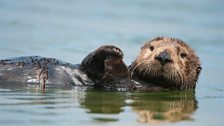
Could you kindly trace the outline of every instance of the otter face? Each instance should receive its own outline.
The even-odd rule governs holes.
[[[163,86],[169,88],[188,89],[194,89],[200,72],[202,68],[201,67],[199,59],[193,50],[187,44],[182,41],[178,39],[170,38],[158,37],[146,43],[141,49],[141,51],[137,58],[131,66],[131,76],[147,82]]]

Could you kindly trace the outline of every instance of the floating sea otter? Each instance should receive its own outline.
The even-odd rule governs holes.
[[[157,37],[144,45],[142,48],[140,53],[137,58],[128,69],[123,60],[123,52],[117,47],[110,45],[100,47],[85,57],[81,64],[75,65],[51,58],[45,58],[37,56],[27,57],[21,57],[12,59],[0,60],[0,82],[23,82],[26,84],[40,84],[43,89],[47,86],[62,86],[87,85],[106,88],[121,88],[131,90],[154,90],[166,88],[170,89],[174,88],[179,89],[194,89],[201,69],[200,63],[199,59],[193,50],[186,44],[182,40],[171,38]]]

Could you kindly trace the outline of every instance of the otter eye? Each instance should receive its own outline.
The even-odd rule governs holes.
[[[150,46],[149,48],[152,52],[154,50],[154,46]]]
[[[187,57],[187,54],[185,53],[180,53],[180,57],[183,58]]]

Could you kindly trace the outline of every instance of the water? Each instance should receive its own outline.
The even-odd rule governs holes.
[[[200,126],[210,125],[223,126],[224,86],[223,80],[224,62],[224,1],[220,0],[188,0],[184,1],[174,0],[122,0],[93,0],[89,1],[79,0],[46,0],[42,1],[32,0],[0,0],[0,59],[12,57],[31,55],[38,55],[57,58],[72,63],[80,63],[83,58],[91,51],[104,44],[111,44],[119,46],[124,52],[125,56],[125,61],[128,65],[134,60],[144,42],[156,36],[165,36],[181,38],[194,48],[201,60],[203,69],[195,92],[154,92],[111,92],[97,91],[92,89],[74,88],[73,90],[57,89],[50,89],[45,93],[36,90],[13,86],[0,86],[0,125],[60,125],[128,125],[132,126],[137,125],[152,125],[156,124],[165,125],[185,125]]]

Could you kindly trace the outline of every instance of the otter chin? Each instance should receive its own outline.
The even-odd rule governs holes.
[[[153,85],[171,89],[181,89],[179,90],[188,89],[194,89],[196,85],[200,72],[202,68],[201,67],[200,61],[194,50],[183,41],[179,39],[173,38],[161,37],[157,37],[148,42],[143,45],[139,54],[132,64],[130,65],[129,70],[131,74],[132,79],[143,82],[146,85]]]

